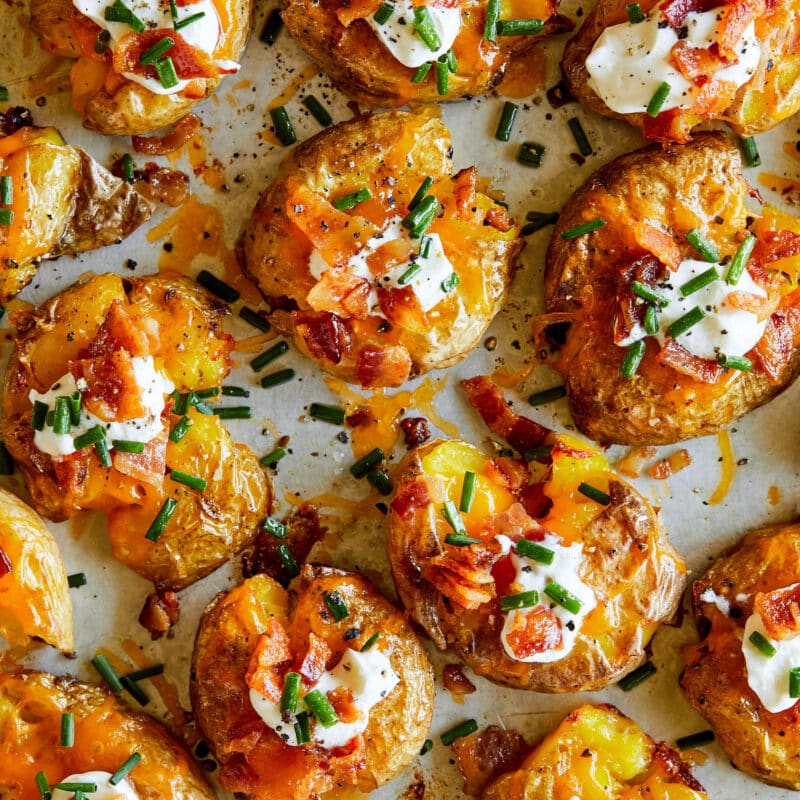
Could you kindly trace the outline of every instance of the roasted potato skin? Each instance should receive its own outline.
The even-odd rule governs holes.
[[[335,315],[342,337],[347,341],[337,361],[310,350],[295,312],[284,310],[297,307],[301,312],[309,310],[308,294],[317,284],[308,267],[313,246],[289,218],[286,210],[290,187],[300,185],[329,199],[367,184],[375,197],[386,192],[385,185],[374,178],[391,158],[397,172],[412,170],[414,177],[395,191],[397,214],[405,214],[405,206],[426,176],[445,182],[442,191],[450,192],[447,179],[451,172],[449,134],[435,109],[427,108],[413,112],[394,111],[362,118],[333,126],[296,147],[283,163],[278,174],[261,197],[241,236],[239,251],[243,267],[250,274],[274,309],[270,317],[277,330],[293,337],[296,347],[326,370],[348,382],[374,387],[399,385],[409,378],[435,368],[445,368],[458,362],[472,350],[503,303],[516,268],[516,259],[524,244],[515,224],[503,233],[488,225],[461,225],[458,235],[471,246],[448,245],[446,232],[441,234],[445,249],[459,272],[460,284],[427,315],[427,321],[420,325],[393,321],[389,333],[379,330],[385,320],[376,316],[359,319]],[[360,355],[369,350],[396,350],[407,363],[403,369],[369,382],[359,368]],[[504,210],[478,191],[479,214],[485,214],[486,207]]]
[[[0,560],[5,563],[0,565],[0,634],[11,645],[26,645],[33,638],[42,640],[69,655],[74,651],[72,603],[66,574],[55,539],[38,515],[26,504],[6,489],[0,488]]]
[[[755,73],[749,81],[738,90],[733,101],[724,113],[724,117],[738,135],[745,137],[770,129],[800,109],[800,85],[798,60],[790,37],[800,16],[800,4],[795,0],[788,0],[774,6],[755,21],[757,35],[762,43],[761,59]],[[571,94],[583,104],[597,113],[610,118],[625,121],[641,130],[647,119],[646,114],[622,114],[612,111],[589,86],[585,62],[597,40],[607,27],[628,21],[625,0],[600,0],[588,15],[578,32],[567,42],[561,66],[563,74]],[[688,129],[702,122],[703,118],[687,114],[682,115]],[[649,1],[640,4],[645,14],[657,4]]]
[[[765,783],[800,790],[800,773],[795,756],[800,745],[800,727],[795,706],[781,713],[768,712],[748,684],[741,638],[745,623],[752,612],[754,594],[794,584],[800,574],[800,524],[794,523],[773,525],[750,532],[729,551],[717,560],[704,575],[692,585],[692,603],[695,619],[702,636],[701,641],[684,649],[685,669],[680,679],[681,686],[690,703],[709,723],[715,731],[717,741],[737,768]],[[729,601],[732,614],[725,616],[714,604],[703,602],[701,597],[708,588]]]
[[[263,724],[252,708],[244,675],[264,621],[273,615],[286,624],[292,642],[306,643],[310,632],[325,639],[336,662],[348,647],[360,648],[377,629],[382,633],[376,645],[386,654],[401,681],[390,695],[373,708],[365,734],[366,764],[357,773],[358,788],[366,793],[390,780],[418,754],[431,721],[434,693],[432,670],[419,640],[402,614],[365,579],[353,573],[318,565],[307,565],[286,591],[267,575],[256,575],[231,592],[218,595],[203,613],[195,644],[190,687],[195,717],[222,766],[220,777],[222,785],[256,800],[303,800],[332,788],[331,778],[325,775],[325,752],[287,746]],[[327,611],[324,595],[336,590],[347,604],[349,615],[337,623]],[[245,729],[259,733],[259,742],[248,759],[230,743]],[[256,613],[242,599],[243,593],[253,593]],[[356,638],[344,636],[352,630],[358,631]],[[250,776],[247,790],[241,779]]]
[[[436,440],[408,453],[396,469],[396,498],[420,479],[428,485],[428,503],[414,508],[413,516],[406,518],[390,504],[387,548],[394,583],[405,608],[439,648],[451,650],[478,674],[500,684],[535,691],[554,693],[598,690],[622,677],[646,660],[645,648],[658,622],[671,621],[676,614],[685,582],[683,561],[667,542],[665,532],[652,508],[631,486],[613,477],[609,479],[610,504],[579,532],[586,560],[585,579],[605,602],[606,624],[579,635],[572,650],[560,660],[542,663],[527,663],[511,659],[504,650],[500,635],[504,619],[490,603],[473,610],[464,609],[444,596],[423,574],[428,560],[444,552],[441,529],[437,530],[438,516],[436,478],[426,473],[421,459],[441,445],[443,440]]]
[[[20,292],[32,279],[41,260],[76,254],[118,242],[129,235],[151,216],[152,205],[124,181],[115,177],[80,148],[67,145],[56,129],[27,127],[0,139],[0,160],[4,174],[10,175],[15,188],[14,223],[0,232],[0,302],[6,302]]]
[[[707,386],[655,362],[655,344],[650,340],[642,366],[632,380],[619,374],[626,349],[613,344],[611,315],[602,311],[616,307],[615,271],[620,260],[637,258],[643,252],[633,240],[632,220],[657,225],[676,241],[685,259],[696,255],[683,237],[690,228],[697,227],[725,254],[736,251],[736,234],[746,228],[749,211],[743,202],[751,189],[743,176],[739,152],[721,133],[701,133],[688,145],[665,147],[654,145],[621,157],[601,168],[567,202],[555,227],[547,254],[545,276],[545,309],[548,314],[540,322],[558,321],[560,314],[571,323],[555,367],[563,376],[572,415],[580,431],[597,442],[637,445],[671,443],[719,431],[740,416],[775,397],[794,381],[800,370],[800,353],[796,348],[774,381],[759,367]],[[596,217],[608,220],[599,230],[566,242],[560,233]]]
[[[143,757],[128,777],[141,800],[214,800],[216,795],[206,781],[199,767],[163,725],[147,715],[136,711],[105,689],[65,677],[27,670],[0,674],[0,762],[4,765],[0,777],[0,797],[4,800],[37,800],[40,796],[34,779],[37,772],[44,771],[51,782],[56,782],[72,774],[96,770],[113,773],[136,751]],[[75,736],[72,748],[58,747],[62,713],[73,713]]]

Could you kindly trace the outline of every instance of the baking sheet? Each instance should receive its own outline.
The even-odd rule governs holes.
[[[225,245],[216,253],[196,256],[186,268],[190,275],[206,267],[221,275],[242,223],[286,152],[269,132],[268,104],[290,86],[302,87],[286,104],[301,141],[320,129],[299,102],[306,93],[318,96],[339,122],[352,116],[345,100],[312,65],[284,30],[272,48],[256,38],[273,3],[258,6],[255,27],[238,75],[225,80],[216,96],[197,108],[205,126],[190,155],[185,149],[172,163],[192,175],[192,191],[210,219],[223,221]],[[721,504],[708,505],[720,478],[720,449],[717,436],[659,449],[658,459],[685,445],[693,464],[667,481],[632,481],[661,511],[674,545],[684,554],[694,575],[751,527],[793,518],[797,513],[799,415],[796,411],[800,388],[796,385],[770,404],[736,423],[730,432],[737,468],[733,485]],[[601,118],[574,104],[553,110],[541,90],[520,103],[512,142],[501,143],[492,138],[504,98],[497,96],[444,105],[443,116],[453,135],[455,168],[477,164],[482,175],[491,175],[519,219],[529,210],[556,210],[597,167],[644,142],[627,126]],[[374,798],[419,797],[417,786],[423,782],[427,800],[461,798],[461,779],[437,735],[463,719],[474,716],[481,726],[493,723],[518,728],[531,742],[555,726],[566,712],[584,702],[612,702],[636,720],[652,737],[674,743],[675,738],[708,727],[685,702],[676,682],[681,668],[680,647],[696,635],[688,617],[680,629],[661,629],[652,645],[657,674],[629,694],[615,688],[592,694],[550,696],[500,688],[472,675],[478,691],[458,705],[441,686],[441,667],[457,658],[432,652],[439,688],[431,736],[436,745]],[[77,660],[68,660],[48,649],[37,650],[25,664],[95,680],[89,661],[99,646],[124,657],[123,644],[135,641],[148,661],[166,663],[166,677],[178,687],[184,708],[188,708],[189,663],[196,624],[208,600],[240,579],[235,566],[226,566],[181,594],[181,617],[172,637],[154,643],[135,620],[151,585],[111,559],[103,515],[95,514],[73,523],[53,525],[68,573],[86,571],[89,584],[74,591]],[[309,363],[291,351],[280,363],[298,370],[298,381],[280,389],[261,390],[243,352],[228,382],[252,389],[253,420],[228,423],[235,439],[247,442],[259,456],[274,448],[277,436],[289,433],[291,454],[281,462],[273,480],[282,513],[299,500],[330,493],[356,502],[365,499],[368,483],[351,479],[347,469],[354,458],[349,445],[338,441],[339,428],[303,417],[303,407],[312,401],[343,402]],[[57,125],[71,143],[82,145],[106,167],[122,152],[132,152],[128,138],[106,138],[86,132],[70,107],[67,76],[69,65],[43,53],[26,27],[26,3],[4,0],[0,6],[0,83],[9,86],[12,104],[29,106],[38,125]],[[541,310],[542,264],[550,228],[531,236],[507,305],[483,339],[496,336],[496,350],[480,347],[462,364],[411,383],[411,389],[428,379],[437,389],[434,403],[442,418],[456,425],[465,439],[479,444],[487,434],[460,394],[458,380],[504,367],[515,373],[530,359],[530,318]],[[119,246],[45,264],[20,299],[37,304],[88,271],[129,273],[129,258],[136,262],[135,274],[149,274],[183,254],[165,250],[175,233],[147,236],[176,212],[162,206],[148,224]],[[366,573],[388,594],[393,594],[383,547],[383,516],[322,508],[330,533],[311,556]],[[704,748],[710,758],[694,772],[713,798],[748,796],[758,800],[786,800],[795,793],[764,786],[734,770],[716,743]],[[524,397],[558,382],[556,374],[541,366],[516,390],[508,392],[518,410],[560,430],[572,428],[565,400],[529,411]],[[747,173],[756,186],[762,172],[797,178],[800,164],[782,152],[783,142],[794,142],[800,133],[791,121],[758,139],[764,165]],[[565,120],[578,115],[596,152],[580,167],[570,155],[576,150]],[[524,139],[545,143],[547,150],[541,169],[522,168],[515,160],[516,147]],[[565,36],[548,43],[548,87],[558,80],[557,61]],[[561,10],[574,19],[589,11],[589,3],[568,2]],[[228,329],[238,337],[251,336],[254,330],[233,316]],[[0,330],[3,365],[10,352],[8,328]],[[759,185],[766,201],[782,205],[785,198]],[[1,480],[12,489],[24,493],[19,477]],[[624,448],[609,449],[612,464],[622,456]],[[153,713],[165,712],[151,689]]]

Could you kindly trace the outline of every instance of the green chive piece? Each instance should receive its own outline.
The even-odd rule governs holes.
[[[201,270],[196,277],[197,282],[213,294],[228,303],[236,302],[240,297],[240,292],[228,284],[218,278],[207,270]]]
[[[722,353],[717,356],[717,363],[721,366],[727,369],[735,369],[746,373],[752,369],[752,361],[748,358],[744,356],[727,355]]]
[[[433,747],[433,741],[430,739],[426,739],[424,742],[419,754],[421,756],[426,755]]]
[[[460,281],[459,277],[457,273],[453,272],[446,278],[441,282],[440,287],[444,293],[448,293],[458,286]]]
[[[437,92],[439,96],[447,96],[449,89],[449,77],[450,71],[446,55],[442,55],[436,60],[436,66]]]
[[[670,324],[668,330],[670,337],[675,339],[687,331],[692,327],[700,322],[706,315],[699,306],[695,306],[694,308]]]
[[[581,608],[582,604],[580,600],[572,594],[564,587],[553,580],[545,586],[544,593],[551,599],[573,614],[578,614]]]
[[[753,136],[740,139],[740,147],[745,167],[756,167],[761,166],[762,162],[755,139]]]
[[[628,346],[620,368],[620,374],[624,377],[629,378],[633,378],[639,367],[646,351],[646,343],[643,339],[639,339]]]
[[[123,687],[139,704],[141,706],[149,705],[150,699],[146,692],[136,683],[130,680],[130,678],[126,676],[122,676],[120,680]]]
[[[416,275],[423,269],[419,263],[415,262],[398,278],[398,285],[404,286],[411,282]]]
[[[501,36],[534,35],[540,33],[544,26],[544,21],[537,19],[504,19],[497,22],[497,33]]]
[[[380,631],[376,631],[375,633],[371,635],[360,649],[360,652],[365,652],[369,650],[373,647],[380,637],[381,633]]]
[[[115,786],[119,784],[137,764],[141,761],[142,757],[140,753],[134,752],[119,768],[109,779],[109,783]]]
[[[568,120],[568,125],[581,155],[586,156],[592,155],[593,149],[586,135],[581,123],[580,118],[573,117]]]
[[[289,453],[285,447],[278,447],[260,459],[259,463],[263,467],[267,467],[273,465],[286,456]]]
[[[93,445],[100,441],[105,439],[105,432],[102,426],[98,425],[92,428],[85,433],[73,439],[73,445],[76,450],[80,450]]]
[[[110,31],[104,29],[99,31],[96,37],[94,45],[94,52],[98,54],[102,54],[109,48],[111,37]]]
[[[143,32],[145,28],[144,24],[139,17],[134,14],[121,0],[115,0],[114,4],[104,9],[104,19],[107,21],[113,21],[127,24],[135,31],[139,33]]]
[[[43,771],[39,771],[35,776],[35,782],[41,798],[44,800],[51,800],[52,796],[48,779]]]
[[[777,651],[770,641],[759,632],[754,630],[749,637],[749,641],[761,654],[767,658],[771,658],[776,655]]]
[[[651,661],[647,661],[639,667],[626,675],[618,682],[619,688],[627,692],[632,690],[654,674],[657,670],[655,666]]]
[[[382,496],[388,496],[394,489],[394,484],[385,471],[379,468],[372,468],[367,474],[367,480]]]
[[[288,368],[268,374],[260,380],[261,387],[266,389],[274,387],[290,381],[294,379],[296,375],[295,369]]]
[[[426,259],[429,257],[432,244],[432,240],[431,237],[426,235],[422,237],[420,244],[419,254],[420,258]]]
[[[595,487],[585,482],[581,482],[578,487],[578,492],[602,505],[608,505],[610,502],[610,495]]]
[[[497,26],[501,9],[501,0],[488,0],[483,37],[484,41],[495,42],[497,34]]]
[[[92,793],[97,792],[97,784],[90,782],[61,782],[53,785],[53,788],[56,789],[73,793],[78,792]]]
[[[521,539],[515,543],[515,552],[519,555],[546,565],[552,564],[555,556],[555,551],[540,544],[526,539]]]
[[[168,438],[174,443],[178,443],[186,434],[193,423],[188,416],[183,416],[171,431]]]
[[[33,406],[31,422],[31,426],[35,431],[39,431],[43,430],[49,408],[47,404],[41,401],[35,400]]]
[[[296,721],[294,727],[295,734],[298,744],[310,743],[311,740],[310,725],[307,712],[301,712],[296,715]]]
[[[179,81],[172,59],[169,55],[155,62],[156,73],[163,88],[172,88],[178,85]]]
[[[518,105],[507,100],[504,104],[495,134],[495,139],[506,142],[509,141],[515,120],[519,109]]]
[[[4,85],[0,85],[0,102],[7,102],[9,99],[9,92],[8,88]]]
[[[299,696],[301,681],[301,674],[291,671],[285,674],[283,688],[280,701],[280,710],[292,714],[296,712]]]
[[[373,16],[374,21],[379,25],[384,25],[393,15],[395,8],[394,4],[389,2],[383,2]]]
[[[696,251],[698,252],[705,261],[712,263],[717,263],[720,259],[720,255],[718,250],[715,245],[711,242],[696,228],[692,228],[686,233],[685,237]]]
[[[427,175],[416,192],[408,206],[409,212],[414,210],[428,193],[434,182],[433,178]]]
[[[68,398],[70,417],[71,425],[77,425],[80,423],[81,413],[81,395],[79,391],[75,391]]]
[[[270,46],[274,44],[283,26],[279,8],[275,8],[269,14],[259,37],[259,40],[266,45]]]
[[[248,419],[252,417],[252,409],[248,406],[223,406],[215,408],[215,412],[219,419]]]
[[[266,517],[261,523],[260,527],[267,533],[275,537],[275,538],[284,539],[287,534],[287,526],[272,517]]]
[[[269,111],[276,135],[282,145],[287,146],[295,143],[297,139],[292,123],[284,106],[280,106]]]
[[[174,401],[172,409],[172,413],[179,416],[185,415],[188,409],[190,397],[189,393],[182,394],[176,391],[172,395]]]
[[[348,210],[365,201],[372,197],[370,191],[367,187],[363,187],[355,191],[349,193],[332,201],[332,204],[337,210],[342,211]]]
[[[545,146],[534,142],[524,142],[520,147],[517,156],[517,161],[523,165],[537,168],[541,166],[545,150]]]
[[[565,240],[572,240],[596,230],[604,226],[607,222],[602,218],[596,218],[564,231],[560,235],[560,237]]]
[[[78,588],[87,584],[88,580],[85,572],[80,572],[78,573],[71,574],[67,576],[68,583],[69,588]]]
[[[411,238],[420,238],[425,232],[432,222],[439,208],[439,201],[434,195],[427,195],[420,202],[401,222],[402,226],[409,230]]]
[[[445,543],[455,546],[461,547],[468,546],[475,544],[481,544],[482,540],[468,536],[468,535],[460,533],[456,533],[454,534],[447,534],[445,537]]]
[[[112,691],[116,694],[120,693],[123,689],[118,675],[116,671],[107,660],[106,655],[99,654],[90,660],[92,665],[100,675]]]
[[[270,323],[256,311],[244,305],[239,312],[239,317],[254,327],[265,332],[269,331],[271,327]]]
[[[178,470],[172,469],[169,474],[170,479],[175,482],[187,486],[200,492],[204,492],[207,486],[207,480]]]
[[[793,699],[800,698],[800,667],[795,667],[789,670],[789,696]]]
[[[345,410],[339,407],[327,404],[318,403],[314,402],[309,407],[309,415],[313,418],[318,419],[336,425],[341,425],[344,423],[346,416]]]
[[[441,41],[435,29],[430,12],[426,6],[419,6],[414,9],[414,18],[413,25],[417,33],[422,40],[431,51],[437,51],[441,46]]]
[[[201,11],[201,12],[196,13],[175,22],[174,22],[173,26],[176,31],[180,30],[189,25],[205,17],[205,12]]]
[[[135,441],[113,439],[111,443],[112,448],[121,452],[136,454],[141,454],[144,450],[144,443]]]
[[[168,36],[166,36],[150,47],[141,55],[139,60],[142,65],[153,65],[169,50],[175,45],[175,40]]]
[[[71,427],[71,420],[69,406],[69,398],[65,396],[60,396],[56,398],[55,405],[53,425],[53,430],[55,434],[59,435],[68,434]]]
[[[447,500],[442,507],[441,512],[445,519],[456,534],[466,535],[466,530],[463,521],[453,501],[451,500]]]
[[[440,738],[441,742],[444,746],[448,746],[455,740],[469,735],[477,731],[478,726],[475,719],[469,719],[443,733]]]
[[[250,395],[250,391],[242,387],[236,386],[223,386],[221,392],[222,396],[236,397],[243,398],[248,398]]]
[[[654,335],[658,333],[659,329],[658,317],[655,306],[652,304],[648,303],[645,312],[643,323],[645,331],[648,335]]]
[[[104,438],[94,443],[93,446],[101,465],[105,468],[112,466],[112,461],[106,440]]]
[[[14,213],[12,209],[0,209],[0,225],[6,226],[10,226],[13,222],[14,218]]]
[[[308,95],[302,99],[302,103],[315,119],[322,127],[329,127],[332,123],[332,117],[315,96]]]
[[[418,84],[422,82],[431,70],[432,64],[431,62],[426,62],[418,67],[411,78],[411,83]]]
[[[61,719],[60,747],[71,748],[74,744],[74,714],[70,712],[63,712]]]
[[[287,352],[289,348],[287,341],[279,341],[261,354],[250,361],[250,365],[253,371],[259,371],[267,365]]]
[[[195,397],[202,399],[208,399],[216,397],[220,395],[220,387],[210,387],[205,389],[195,391],[194,393]]]
[[[553,402],[565,396],[567,391],[563,385],[559,385],[533,394],[529,396],[528,401],[531,406],[538,406]]]
[[[286,573],[290,579],[296,577],[300,571],[298,566],[294,558],[285,543],[280,543],[276,549],[276,551]]]
[[[464,476],[459,506],[459,511],[463,513],[468,513],[472,505],[475,495],[477,475],[472,471],[466,471]]]
[[[169,0],[170,14],[174,23],[178,18],[178,10],[176,0]]]
[[[716,739],[713,730],[705,730],[689,735],[683,737],[679,737],[676,741],[676,745],[679,750],[690,750],[711,743]]]
[[[336,724],[339,720],[337,713],[325,695],[315,689],[310,692],[303,698],[304,702],[310,713],[314,715],[319,723],[324,727],[329,728]]]
[[[455,55],[451,47],[445,54],[447,61],[448,68],[451,73],[456,74],[458,70],[458,63]]]
[[[657,117],[660,112],[670,93],[672,86],[665,81],[660,83],[654,94],[648,104],[646,110],[646,114],[653,118]]]
[[[324,594],[323,599],[334,620],[338,622],[348,617],[349,613],[348,607],[338,591]]]
[[[156,542],[163,532],[169,520],[174,513],[177,507],[177,501],[173,498],[167,498],[145,534],[145,538],[151,541]]]
[[[364,476],[373,468],[385,460],[385,452],[380,448],[375,448],[356,461],[349,469],[354,478],[360,478]]]
[[[198,397],[194,392],[189,392],[189,403],[200,413],[204,415],[213,416],[216,412],[208,405]]]
[[[14,463],[10,453],[4,443],[0,439],[0,475],[12,475],[14,472]]]
[[[0,205],[9,206],[13,204],[13,183],[11,175],[0,176]]]
[[[633,294],[659,306],[663,308],[669,306],[669,299],[659,294],[651,287],[639,281],[635,280],[630,283],[630,289]]]
[[[629,21],[632,24],[637,24],[643,22],[645,18],[640,5],[637,1],[636,2],[626,5],[626,9]]]
[[[160,663],[127,673],[124,677],[135,683],[142,680],[162,674],[164,671],[164,663]]]
[[[501,611],[506,612],[511,610],[531,607],[536,605],[539,601],[539,594],[537,590],[531,590],[520,593],[502,596],[500,599],[500,605]]]
[[[740,244],[731,262],[726,278],[728,285],[736,285],[740,279],[745,270],[756,243],[756,239],[753,235],[749,234]]]
[[[712,267],[704,272],[694,277],[679,287],[679,291],[684,298],[700,290],[714,281],[719,279],[720,275],[716,267]]]

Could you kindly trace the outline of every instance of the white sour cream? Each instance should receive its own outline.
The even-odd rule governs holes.
[[[432,24],[442,44],[433,52],[418,35],[414,26],[414,4],[409,0],[393,0],[394,10],[392,15],[384,24],[378,24],[372,14],[365,19],[372,28],[381,42],[397,61],[407,67],[416,68],[427,62],[433,61],[450,49],[460,30],[461,24],[461,12],[459,8],[451,8],[428,6]]]
[[[608,27],[598,39],[586,60],[586,67],[589,74],[588,85],[612,111],[623,114],[644,112],[662,81],[670,84],[671,90],[661,109],[688,108],[692,106],[700,89],[684,78],[670,60],[671,50],[678,40],[678,32],[668,25],[662,13],[647,14],[644,21],[634,24],[628,22]],[[738,88],[748,82],[756,70],[762,53],[752,22],[745,30],[735,49],[739,60],[716,73],[713,80],[733,82]],[[724,8],[710,11],[688,14],[685,24],[687,45],[696,48],[707,48],[717,41],[718,24],[725,12]]]
[[[141,393],[141,401],[147,412],[146,416],[122,421],[106,421],[89,412],[82,404],[80,422],[76,425],[71,425],[69,434],[56,434],[50,426],[45,425],[42,431],[34,431],[34,444],[39,450],[52,456],[66,456],[75,452],[74,439],[100,424],[105,430],[107,444],[111,449],[111,441],[115,439],[147,443],[160,434],[164,426],[160,416],[165,406],[165,396],[174,390],[174,384],[162,373],[156,370],[152,356],[131,358],[135,377]],[[71,373],[67,373],[54,383],[44,395],[32,389],[29,394],[29,399],[32,404],[36,401],[45,403],[49,409],[54,409],[57,397],[71,394],[81,389]]]
[[[791,669],[800,666],[800,636],[780,641],[773,640],[768,634],[759,613],[753,613],[748,619],[745,626],[742,644],[742,650],[745,660],[748,683],[766,709],[774,713],[781,712],[794,706],[799,700],[789,697],[789,673]],[[768,657],[761,653],[748,639],[755,630],[768,640],[776,650],[775,656]]]
[[[109,780],[113,774],[103,771],[93,771],[82,773],[72,774],[62,779],[59,783],[89,783],[97,785],[97,791],[86,795],[93,800],[139,800],[139,796],[127,778],[123,778],[116,786],[110,784]],[[74,792],[54,788],[52,792],[52,800],[72,800]]]
[[[700,601],[705,603],[712,604],[725,616],[729,616],[730,612],[730,602],[723,596],[716,594],[713,589],[707,588],[699,597]]]
[[[567,656],[572,649],[584,620],[598,603],[593,590],[579,578],[579,570],[582,559],[582,544],[576,542],[566,547],[558,536],[548,533],[539,544],[555,552],[552,564],[546,565],[514,553],[514,543],[507,536],[497,535],[496,539],[505,553],[509,553],[515,570],[514,593],[535,590],[539,593],[539,605],[546,605],[556,617],[561,629],[562,641],[560,647],[534,654],[525,658],[519,658],[510,647],[507,638],[514,628],[514,622],[518,614],[525,615],[530,609],[512,610],[506,613],[501,639],[506,654],[514,660],[529,663],[543,663],[557,661]],[[552,582],[557,582],[581,602],[579,613],[574,614],[553,601],[544,592],[545,587]]]
[[[371,708],[389,695],[399,682],[399,677],[392,669],[388,657],[378,649],[374,648],[363,652],[348,649],[335,667],[322,675],[320,679],[309,691],[319,690],[323,695],[339,687],[349,689],[353,696],[355,707],[362,713],[358,720],[350,723],[338,722],[327,728],[312,721],[312,740],[327,749],[342,747],[366,729]],[[282,719],[279,702],[274,702],[254,689],[250,689],[250,701],[254,709],[268,727],[272,728],[290,746],[298,746],[293,719],[287,722]],[[301,698],[297,711],[305,709]]]

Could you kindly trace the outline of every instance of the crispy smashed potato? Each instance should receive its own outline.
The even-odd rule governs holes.
[[[88,508],[106,512],[114,556],[162,589],[179,590],[209,573],[252,542],[271,501],[271,488],[253,453],[245,446],[234,444],[211,406],[199,401],[191,392],[219,389],[230,368],[231,338],[222,332],[221,322],[228,309],[192,280],[169,274],[126,280],[110,274],[90,278],[63,291],[37,309],[10,315],[16,331],[16,346],[5,377],[1,431],[8,448],[26,480],[35,507],[43,515],[58,522]],[[68,374],[81,378],[78,404],[83,420],[92,413],[104,424],[131,419],[134,433],[142,416],[142,398],[156,392],[138,384],[136,368],[148,359],[159,378],[173,383],[176,392],[164,396],[163,410],[151,423],[158,430],[138,451],[124,442],[117,446],[112,432],[105,454],[93,444],[62,455],[40,449],[32,423],[31,390],[43,394]],[[145,536],[165,504],[173,508],[162,531]],[[200,489],[187,484],[180,473],[206,482]],[[41,435],[55,436],[50,422],[41,421]]]
[[[70,655],[74,650],[72,604],[66,574],[55,539],[43,522],[32,509],[7,490],[0,488],[0,634],[11,645],[25,645],[32,639],[39,639]]]
[[[419,753],[431,720],[434,696],[433,673],[421,644],[404,616],[361,576],[327,567],[307,565],[287,591],[267,575],[255,575],[228,593],[219,594],[204,612],[196,638],[191,681],[192,706],[198,723],[221,765],[219,780],[223,787],[254,800],[303,800],[323,794],[338,784],[356,784],[361,791],[370,791],[390,780]],[[367,728],[342,747],[327,749],[317,744],[316,739],[295,747],[288,744],[258,716],[249,698],[254,676],[264,681],[261,693],[272,691],[279,701],[287,668],[302,674],[304,687],[312,686],[326,668],[330,669],[351,649],[359,651],[372,640],[369,647],[385,655],[400,682],[368,712]],[[332,594],[346,605],[346,616],[335,619],[329,604]],[[328,694],[341,719],[348,711],[332,693]]]
[[[406,608],[439,648],[452,650],[478,674],[507,686],[550,692],[596,690],[623,677],[645,660],[645,648],[659,624],[673,620],[684,585],[685,564],[669,544],[652,507],[631,487],[611,473],[603,456],[579,441],[563,435],[550,437],[540,464],[503,457],[491,458],[465,442],[436,440],[408,453],[396,470],[396,496],[390,504],[388,550],[395,585]],[[556,583],[579,601],[568,613],[558,614],[556,602],[543,589]],[[459,513],[465,475],[474,472],[475,490],[469,510]],[[531,588],[525,583],[524,572],[542,582],[522,604],[517,603]],[[522,558],[520,540],[531,542],[540,554]],[[577,488],[588,484],[601,492],[599,502],[585,495]],[[457,515],[453,523],[444,512]]]
[[[139,798],[159,798],[163,800],[213,800],[216,796],[197,765],[164,726],[149,716],[135,711],[108,691],[98,686],[40,672],[0,673],[0,788],[0,797],[10,800],[41,800],[35,777],[42,771],[52,785],[72,775],[98,771],[113,775],[135,752],[143,757],[126,777]],[[72,747],[58,746],[64,713],[72,713],[74,720],[74,743]]]
[[[366,387],[398,386],[414,375],[455,364],[470,352],[501,307],[523,245],[518,226],[507,216],[505,209],[484,193],[487,183],[471,167],[451,176],[450,137],[435,108],[412,112],[389,112],[335,125],[297,147],[284,162],[276,178],[262,196],[242,235],[241,248],[243,263],[272,307],[270,319],[280,332],[293,336],[297,348],[333,375]],[[403,226],[411,205],[430,214],[423,238]],[[425,199],[411,202],[427,177],[433,179]],[[348,195],[362,191],[360,202]]]
[[[665,444],[716,432],[741,415],[770,400],[792,383],[800,369],[800,292],[796,290],[800,248],[800,221],[767,206],[758,218],[744,205],[750,189],[743,176],[738,150],[720,133],[699,133],[690,144],[663,149],[657,144],[618,158],[595,173],[568,201],[556,226],[547,255],[545,282],[545,315],[534,324],[540,346],[556,345],[559,349],[553,365],[563,377],[573,418],[582,432],[596,441],[636,445]],[[719,309],[740,308],[765,325],[761,338],[746,354],[744,369],[727,368],[714,359],[692,353],[692,330],[679,340],[662,326],[663,345],[655,335],[644,336],[648,303],[633,292],[636,281],[658,294],[670,286],[670,274],[689,261],[706,261],[685,238],[694,229],[717,250],[718,285],[726,287],[730,262],[749,233],[754,244],[744,275],[763,296],[735,291],[719,304],[698,309],[712,320]],[[621,374],[633,338],[639,335],[646,348],[633,377]],[[561,237],[578,226],[600,219],[606,223],[592,232],[572,238]],[[724,324],[718,340],[727,338]],[[656,320],[669,309],[657,311]]]
[[[17,294],[31,281],[41,260],[79,253],[118,242],[129,235],[150,217],[151,204],[122,180],[112,175],[81,149],[67,145],[55,128],[22,127],[13,134],[0,138],[0,172],[10,177],[13,200],[7,208],[14,214],[11,224],[0,226],[0,303],[4,303]]]
[[[692,585],[692,596],[695,618],[702,637],[698,644],[688,646],[684,651],[686,667],[680,681],[689,702],[713,727],[718,742],[736,767],[766,783],[800,790],[800,768],[795,757],[800,745],[800,727],[797,702],[789,696],[789,668],[796,666],[796,659],[773,675],[775,680],[771,691],[784,695],[783,710],[769,711],[751,686],[747,667],[755,665],[763,672],[775,661],[786,662],[781,650],[798,635],[797,582],[800,575],[800,525],[794,523],[767,527],[749,533]],[[749,629],[756,620],[761,620],[754,630],[761,630],[778,653],[766,658],[753,651],[748,666],[744,653],[745,648],[752,650]]]
[[[707,795],[678,754],[663,743],[656,743],[633,722],[611,705],[585,705],[570,713],[557,729],[536,746],[517,771],[506,773],[484,791],[481,800],[549,800],[553,798],[580,798],[584,800],[622,800],[635,797],[660,798],[664,800],[707,800]]]

